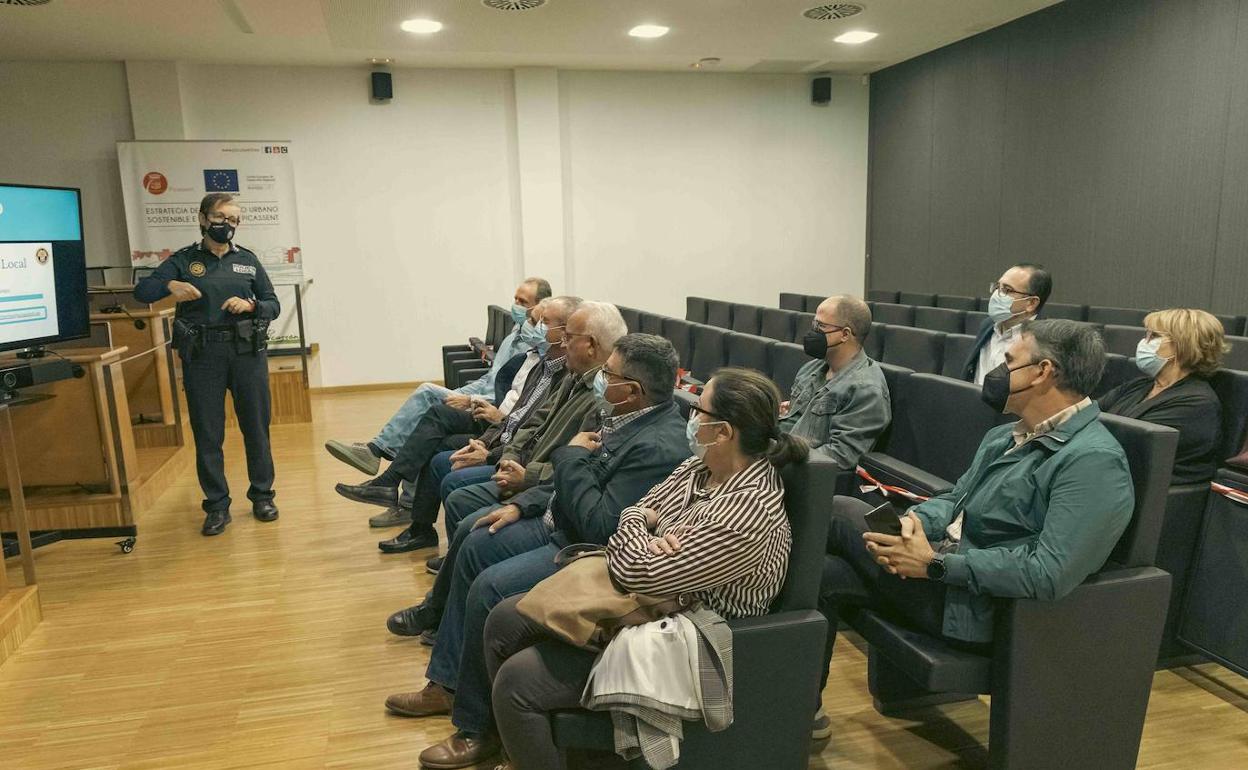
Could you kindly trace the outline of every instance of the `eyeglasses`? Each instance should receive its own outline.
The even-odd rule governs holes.
[[[851,327],[831,324],[825,324],[815,319],[812,323],[812,330],[825,334],[848,329],[852,332]]]
[[[717,420],[726,422],[723,417],[709,410],[703,408],[696,404],[691,404],[690,407],[693,411],[704,414]]]
[[[1165,339],[1169,338],[1167,333],[1151,330],[1146,330],[1144,339],[1150,342],[1157,339]]]
[[[611,371],[604,365],[602,370],[606,376],[613,377],[631,383],[637,384],[644,394],[646,391],[645,386],[640,381],[630,377]]]
[[[209,222],[216,224],[228,223],[236,227],[241,223],[241,217],[228,217],[222,214],[215,213],[206,217]]]
[[[1035,296],[1013,288],[998,281],[994,282],[990,285],[990,293],[995,293],[999,291],[1017,299],[1028,298]]]
[[[592,339],[593,335],[589,333],[574,333],[565,331],[562,340],[561,338],[561,343],[566,345],[571,337],[586,337]]]

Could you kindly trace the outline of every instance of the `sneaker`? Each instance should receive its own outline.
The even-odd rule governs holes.
[[[427,573],[435,576],[439,574],[440,569],[444,562],[445,558],[444,556],[435,556],[426,560],[425,566]]]
[[[812,725],[812,740],[817,741],[821,741],[830,738],[832,731],[831,721],[822,708],[820,708],[815,715]]]
[[[326,450],[334,457],[369,476],[376,476],[380,466],[380,459],[363,443],[348,443],[336,440],[331,440],[325,443]]]
[[[391,507],[382,513],[369,518],[369,526],[375,528],[384,528],[398,526],[406,526],[411,524],[412,519],[412,515],[411,511],[398,507]]]

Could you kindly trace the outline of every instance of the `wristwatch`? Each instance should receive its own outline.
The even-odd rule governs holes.
[[[945,557],[945,553],[935,552],[926,569],[927,578],[936,581],[943,581],[947,572],[946,566],[944,561]]]

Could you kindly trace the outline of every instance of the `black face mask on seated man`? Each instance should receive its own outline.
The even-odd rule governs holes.
[[[820,331],[816,329],[812,329],[805,334],[802,341],[804,353],[813,358],[824,358],[830,348],[839,347],[843,341],[839,341],[834,345],[830,345],[827,341],[827,334],[836,331],[840,331],[843,327],[832,329],[827,332]]]
[[[1016,370],[1038,365],[1039,362],[1034,362],[1010,369],[1008,363],[1004,362],[985,375],[981,393],[981,400],[999,413],[1004,413],[1010,396],[1031,389],[1031,385],[1016,391],[1010,390],[1010,374]]]

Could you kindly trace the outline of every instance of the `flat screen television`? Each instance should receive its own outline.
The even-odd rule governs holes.
[[[51,343],[89,337],[90,327],[80,189],[47,187],[0,183],[0,351],[36,347]]]

